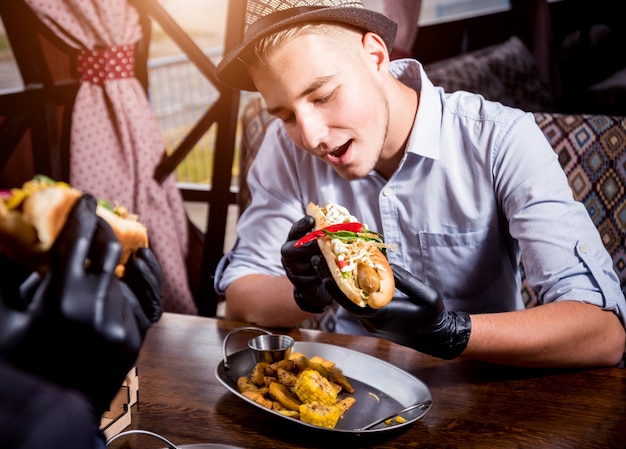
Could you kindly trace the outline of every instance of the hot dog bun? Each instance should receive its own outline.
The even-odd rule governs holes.
[[[395,288],[395,283],[392,270],[385,256],[380,249],[381,243],[375,239],[368,239],[367,236],[378,236],[374,233],[365,233],[362,238],[357,238],[352,241],[334,244],[332,237],[327,235],[318,238],[317,242],[337,285],[350,301],[361,307],[382,308],[392,300]],[[309,203],[306,209],[307,214],[314,218],[316,231],[344,221],[356,221],[346,209],[328,201],[322,208],[314,203]],[[337,252],[342,252],[344,259],[341,263],[344,267],[344,271],[340,268]]]
[[[120,243],[122,248],[122,252],[119,263],[116,270],[116,274],[121,277],[123,274],[124,266],[133,253],[140,248],[147,248],[149,243],[146,226],[133,217],[122,217],[115,212],[99,204],[95,212],[106,221],[111,227]]]
[[[45,269],[47,262],[47,254],[63,227],[72,208],[82,192],[63,183],[56,183],[52,181],[38,181],[34,180],[24,184],[23,189],[13,189],[12,194],[0,199],[0,250],[6,255],[34,269]],[[139,248],[148,246],[147,228],[134,216],[126,215],[123,207],[120,214],[104,206],[104,202],[99,202],[96,211],[112,228],[122,247],[122,253],[116,271],[117,276],[122,276],[124,266],[131,254]]]

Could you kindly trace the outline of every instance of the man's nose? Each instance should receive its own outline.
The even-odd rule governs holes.
[[[327,127],[323,119],[319,114],[311,113],[306,113],[299,120],[299,126],[301,135],[302,143],[306,149],[312,150],[317,148],[323,141],[327,133]]]

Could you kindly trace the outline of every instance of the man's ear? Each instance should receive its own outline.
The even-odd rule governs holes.
[[[389,54],[383,39],[378,34],[371,32],[366,32],[362,38],[362,44],[365,52],[377,66],[379,70],[388,68],[389,62]]]

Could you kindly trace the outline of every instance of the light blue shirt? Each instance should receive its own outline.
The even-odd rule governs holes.
[[[292,224],[304,216],[306,206],[310,201],[320,204],[330,201],[343,205],[371,229],[383,233],[386,242],[395,248],[387,252],[389,261],[402,266],[440,291],[449,309],[477,313],[517,310],[524,307],[520,292],[519,260],[522,255],[528,281],[538,291],[539,301],[545,303],[566,299],[587,302],[615,312],[624,321],[626,303],[610,258],[584,206],[575,200],[555,153],[530,113],[485,100],[482,96],[465,92],[445,93],[442,88],[433,86],[417,60],[400,60],[391,64],[394,75],[421,93],[419,108],[404,158],[388,182],[375,172],[359,180],[345,181],[330,166],[293,145],[279,120],[273,121],[249,173],[248,182],[253,201],[239,220],[236,241],[232,249],[222,260],[216,274],[215,287],[222,293],[233,280],[248,274],[284,275],[279,252]],[[343,327],[339,322],[337,331],[358,332],[355,327]]]

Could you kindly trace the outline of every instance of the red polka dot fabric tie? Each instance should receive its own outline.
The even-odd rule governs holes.
[[[77,61],[77,69],[80,74],[80,80],[94,84],[103,85],[105,81],[115,79],[129,78],[134,76],[134,48],[132,44],[113,46],[102,49],[84,49],[80,51]]]

